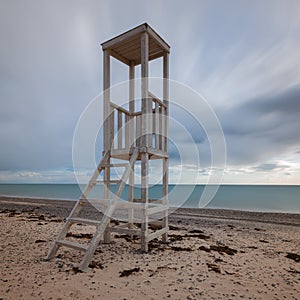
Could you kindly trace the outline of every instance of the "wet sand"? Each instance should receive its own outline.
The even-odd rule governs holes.
[[[100,244],[91,263],[92,270],[88,273],[79,273],[77,267],[82,257],[82,253],[62,247],[53,261],[45,261],[45,257],[53,241],[63,224],[63,220],[69,213],[75,202],[35,199],[0,197],[1,234],[0,253],[1,266],[0,287],[0,299],[223,299],[299,299],[300,281],[300,215],[294,214],[261,213],[224,210],[196,209],[178,209],[169,218],[170,225],[169,242],[163,245],[158,239],[151,243],[149,253],[141,253],[139,249],[139,241],[124,235],[114,235],[111,244]],[[95,228],[83,225],[72,226],[70,238],[87,242]],[[84,215],[95,219],[100,216],[93,208],[88,208]]]

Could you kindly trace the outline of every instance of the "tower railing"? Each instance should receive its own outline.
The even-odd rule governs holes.
[[[113,150],[125,150],[130,151],[131,147],[141,147],[141,139],[142,117],[143,119],[142,111],[129,112],[127,109],[112,102],[110,102],[111,113],[110,114],[110,129],[112,141],[111,146]],[[165,123],[167,105],[156,96],[150,92],[147,93],[152,103],[152,114],[149,115],[150,119],[149,133],[151,138],[149,147],[155,150],[165,151],[164,137],[166,136],[166,121]]]

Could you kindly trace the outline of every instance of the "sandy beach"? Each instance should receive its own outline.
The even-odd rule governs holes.
[[[150,253],[140,253],[139,248],[139,241],[124,235],[115,235],[110,244],[100,244],[91,264],[91,273],[79,273],[77,267],[82,257],[82,253],[65,248],[61,248],[57,256],[51,261],[44,260],[52,243],[74,203],[70,201],[61,201],[0,197],[1,236],[1,258],[0,299],[179,299],[299,299],[300,281],[300,215],[201,209],[179,209],[170,216],[169,241],[166,245],[155,239],[150,245]],[[87,241],[93,231],[92,227],[84,225],[72,226],[71,238]],[[86,213],[92,217],[97,217],[97,212],[90,208]]]

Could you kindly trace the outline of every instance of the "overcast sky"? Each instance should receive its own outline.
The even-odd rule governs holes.
[[[33,1],[0,0],[0,153],[0,183],[13,182],[74,182],[72,162],[72,140],[75,127],[81,113],[91,100],[102,91],[102,53],[99,43],[147,21],[171,46],[170,67],[170,78],[187,85],[205,97],[217,115],[224,132],[227,148],[227,163],[223,183],[265,183],[300,184],[300,1],[295,1],[138,1]],[[205,163],[201,169],[194,165],[192,160],[184,166],[180,166],[175,154],[171,166],[171,178],[178,168],[183,167],[185,181],[189,182],[197,173],[204,182],[211,171]],[[201,158],[201,149],[207,147],[202,131],[185,117],[186,123],[199,149],[201,160],[205,161],[205,152]],[[195,102],[195,116],[199,111],[199,104]],[[170,134],[175,136],[177,131],[171,128]],[[175,147],[171,147],[172,153],[176,153]]]

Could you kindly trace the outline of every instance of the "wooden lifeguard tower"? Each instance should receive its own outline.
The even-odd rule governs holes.
[[[61,246],[67,247],[86,252],[79,267],[83,271],[88,270],[89,263],[97,247],[102,240],[107,244],[110,240],[112,232],[133,235],[140,237],[142,251],[148,251],[148,242],[159,237],[166,243],[168,228],[168,148],[169,58],[170,46],[146,23],[102,43],[103,55],[103,90],[104,94],[103,107],[104,122],[103,127],[103,156],[91,179],[71,212],[48,254],[47,259],[53,258]],[[116,105],[111,98],[110,87],[110,56],[129,66],[129,90],[128,109],[123,106]],[[149,91],[149,61],[163,57],[163,99],[160,99]],[[155,159],[162,160],[162,186],[161,199],[149,199],[149,163]],[[66,239],[67,234],[71,226],[78,223],[92,225],[97,228],[89,244],[82,244]],[[104,207],[102,220],[83,219],[78,217],[80,211],[89,201],[96,207]],[[136,110],[135,87],[135,68],[139,64],[141,68],[141,90],[140,109]],[[140,163],[141,175],[140,196],[135,198],[135,163]],[[124,209],[128,213],[126,222],[120,222],[115,226],[111,221],[117,209]],[[104,196],[96,199],[89,199],[90,192],[96,184],[103,184]],[[124,168],[122,175],[117,181],[112,179],[111,168]],[[155,215],[161,225],[155,230],[150,230],[149,225]],[[120,199],[126,183],[128,192],[127,199]],[[116,184],[115,192],[110,191],[112,184]],[[101,172],[104,180],[99,180]],[[135,215],[139,211],[139,218]]]

